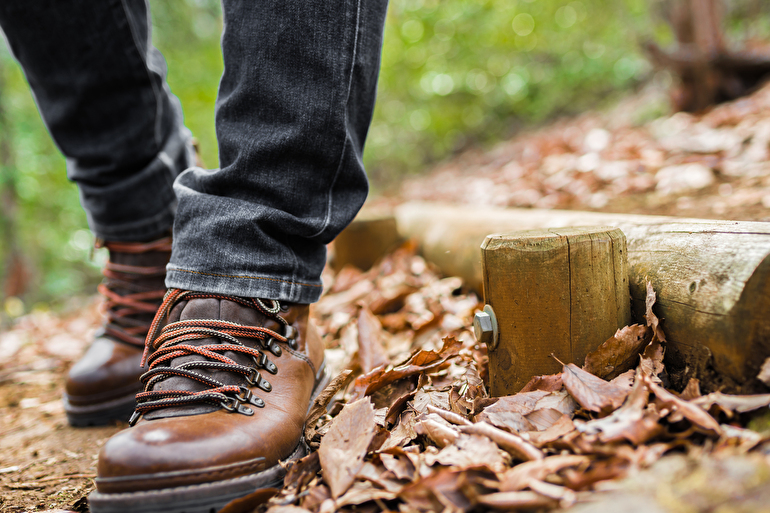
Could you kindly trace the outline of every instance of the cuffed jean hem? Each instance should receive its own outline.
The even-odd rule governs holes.
[[[131,175],[127,178],[107,186],[96,187],[85,181],[78,180],[85,172],[72,163],[69,170],[71,175],[79,185],[81,202],[86,211],[89,227],[96,237],[113,241],[146,241],[165,236],[171,231],[176,213],[178,203],[173,188],[173,183],[176,177],[195,161],[195,152],[190,131],[182,125],[181,113],[178,118],[180,127],[170,134],[160,152],[140,171]]]
[[[320,297],[323,287],[320,281],[316,283],[301,283],[277,277],[212,273],[203,271],[180,268],[169,264],[167,267],[166,286],[171,288],[223,294],[245,297],[254,297],[284,301],[295,303],[308,304],[316,302]]]
[[[95,237],[108,241],[133,242],[154,240],[171,234],[176,211],[177,203],[174,198],[165,209],[153,217],[136,222],[117,226],[113,225],[106,226],[97,224],[92,220],[89,221],[90,228]]]

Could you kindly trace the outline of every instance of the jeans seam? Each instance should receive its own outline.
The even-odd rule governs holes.
[[[212,273],[192,270],[175,267],[173,269],[169,269],[169,272],[175,272],[175,271],[199,275],[216,277],[241,279],[242,278],[254,280],[277,282],[308,287],[318,288],[322,288],[323,284],[311,284],[299,282],[291,280],[285,280],[277,278],[273,278],[257,276],[241,275],[233,275],[218,273]]]
[[[159,114],[161,103],[158,90],[147,63],[148,55],[145,51],[142,60],[150,83],[155,101],[154,137],[155,143],[159,148],[162,146],[162,137],[160,127],[161,116]],[[137,36],[137,32],[127,6],[124,0],[120,0],[136,49],[141,53],[141,47]],[[151,26],[149,18],[149,6],[145,0],[145,7],[148,18],[148,39],[151,38]],[[147,44],[151,44],[150,40]]]
[[[361,20],[361,0],[358,0],[357,4],[356,15],[355,31],[352,56],[345,101],[345,114],[343,123],[345,135],[343,140],[343,144],[339,156],[339,163],[337,167],[329,189],[326,214],[321,228],[315,233],[308,237],[313,238],[320,236],[328,227],[331,221],[331,217],[333,197],[333,191],[343,165],[345,161],[344,156],[348,143],[348,138],[347,133],[350,97],[358,52],[358,43]]]

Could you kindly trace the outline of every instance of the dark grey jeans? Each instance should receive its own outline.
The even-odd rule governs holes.
[[[31,86],[46,125],[68,161],[68,176],[77,183],[92,231],[100,238],[125,241],[153,239],[167,232],[173,223],[174,243],[166,281],[169,287],[306,303],[318,300],[326,245],[352,220],[366,198],[368,187],[361,156],[373,110],[387,0],[223,0],[224,30],[222,41],[225,69],[220,85],[215,115],[221,167],[213,171],[193,167],[189,133],[184,126],[180,105],[165,84],[165,61],[151,42],[146,0],[1,0],[0,25]]]

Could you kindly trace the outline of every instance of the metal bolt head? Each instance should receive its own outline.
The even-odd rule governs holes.
[[[483,343],[489,345],[493,338],[494,332],[491,316],[486,312],[477,312],[474,317],[473,323],[474,333],[476,338],[479,343]]]
[[[491,306],[487,304],[484,306],[483,311],[475,314],[473,323],[475,335],[479,343],[485,343],[490,351],[495,350],[499,341],[499,331],[495,313]]]

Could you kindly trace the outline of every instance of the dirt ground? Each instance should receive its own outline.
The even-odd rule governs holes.
[[[66,369],[81,355],[100,322],[96,299],[68,306],[73,313],[59,316],[48,313],[33,313],[23,318],[11,329],[0,334],[0,352],[4,355],[0,369],[0,511],[7,512],[63,509],[81,512],[87,511],[86,496],[94,487],[95,465],[99,449],[110,436],[127,426],[72,429],[67,423],[61,400]]]

